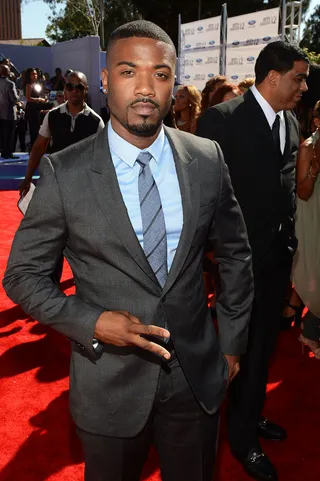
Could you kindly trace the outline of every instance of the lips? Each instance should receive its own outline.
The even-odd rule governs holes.
[[[133,105],[132,108],[134,110],[136,114],[141,115],[149,115],[153,113],[153,112],[156,108],[152,103],[148,103],[140,102]]]

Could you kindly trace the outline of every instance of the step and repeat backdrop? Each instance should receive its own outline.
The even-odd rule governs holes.
[[[201,91],[209,79],[223,72],[232,81],[236,83],[246,78],[254,76],[254,67],[256,59],[263,47],[268,43],[279,39],[279,23],[280,7],[229,18],[224,23],[220,16],[208,19],[182,24],[180,30],[179,73],[179,83],[184,84],[193,84]],[[221,38],[226,38],[226,44],[221,44]],[[223,48],[226,54],[221,56]]]
[[[185,84],[191,84],[196,86],[199,90],[203,89],[206,82],[211,78],[219,74],[220,68],[220,45],[221,23],[221,16],[200,21],[192,22],[181,25],[181,49],[179,57],[180,63],[180,83]]]

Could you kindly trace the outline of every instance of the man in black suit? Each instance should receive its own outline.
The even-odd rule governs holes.
[[[2,157],[5,158],[18,159],[18,157],[13,155],[14,145],[14,136],[17,116],[16,109],[16,104],[19,99],[16,89],[15,84],[8,78],[10,74],[10,68],[6,65],[0,65],[0,123],[1,147]]]
[[[255,285],[255,296],[249,330],[248,352],[242,357],[240,374],[231,385],[228,412],[228,429],[230,446],[234,454],[256,479],[277,480],[277,471],[259,447],[259,437],[278,440],[286,438],[286,430],[262,417],[268,373],[268,363],[275,346],[285,294],[296,244],[294,229],[295,195],[295,170],[297,153],[299,145],[299,127],[297,121],[289,110],[294,108],[307,88],[306,83],[309,67],[308,59],[304,52],[293,46],[279,41],[268,44],[261,52],[255,66],[256,79],[255,86],[242,96],[207,110],[199,121],[197,135],[215,140],[220,144],[229,169],[235,193],[243,212],[253,253],[253,265]]]
[[[41,160],[41,177],[25,216],[15,238],[4,282],[8,295],[33,317],[53,327],[73,340],[70,379],[70,407],[84,448],[86,481],[138,481],[152,441],[157,445],[163,481],[212,481],[220,405],[225,396],[228,383],[238,373],[238,356],[245,351],[253,293],[251,254],[241,210],[233,194],[230,178],[219,147],[214,142],[162,126],[171,105],[175,75],[176,55],[174,44],[165,32],[152,23],[140,20],[120,27],[111,36],[108,46],[107,68],[103,72],[103,85],[108,94],[111,121],[100,133]],[[207,306],[202,273],[203,254],[207,239],[213,243],[224,289],[217,304],[220,322],[218,337]],[[77,294],[66,297],[53,282],[51,277],[62,251],[72,267]]]

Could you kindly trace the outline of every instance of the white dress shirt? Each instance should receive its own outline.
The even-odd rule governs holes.
[[[251,91],[263,111],[271,129],[276,118],[276,115],[279,115],[280,119],[280,142],[281,152],[284,153],[285,146],[286,142],[286,126],[285,122],[284,111],[275,112],[271,106],[254,85],[251,87]]]

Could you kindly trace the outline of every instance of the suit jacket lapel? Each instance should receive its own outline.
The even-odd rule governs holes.
[[[200,188],[198,178],[198,161],[196,158],[192,159],[186,149],[182,139],[178,133],[173,129],[164,128],[172,149],[181,193],[183,213],[183,225],[176,253],[164,287],[164,293],[170,289],[180,273],[189,252],[198,221],[198,217],[200,202]]]
[[[159,284],[139,242],[133,228],[125,206],[119,186],[116,174],[110,153],[107,135],[107,128],[104,128],[97,136],[95,145],[93,162],[89,170],[89,177],[96,199],[110,226],[135,261],[154,283]]]
[[[248,108],[248,113],[254,120],[252,127],[256,130],[259,139],[263,135],[265,138],[266,144],[264,141],[263,145],[268,145],[273,152],[274,156],[278,163],[282,164],[282,157],[281,152],[279,152],[273,137],[272,131],[265,115],[262,109],[259,104],[250,90],[244,94],[245,98]]]
[[[285,160],[288,156],[291,150],[291,144],[290,125],[290,121],[288,115],[289,114],[285,111],[284,110],[284,114],[286,129],[286,138],[285,147],[283,155],[283,162],[285,162]]]

